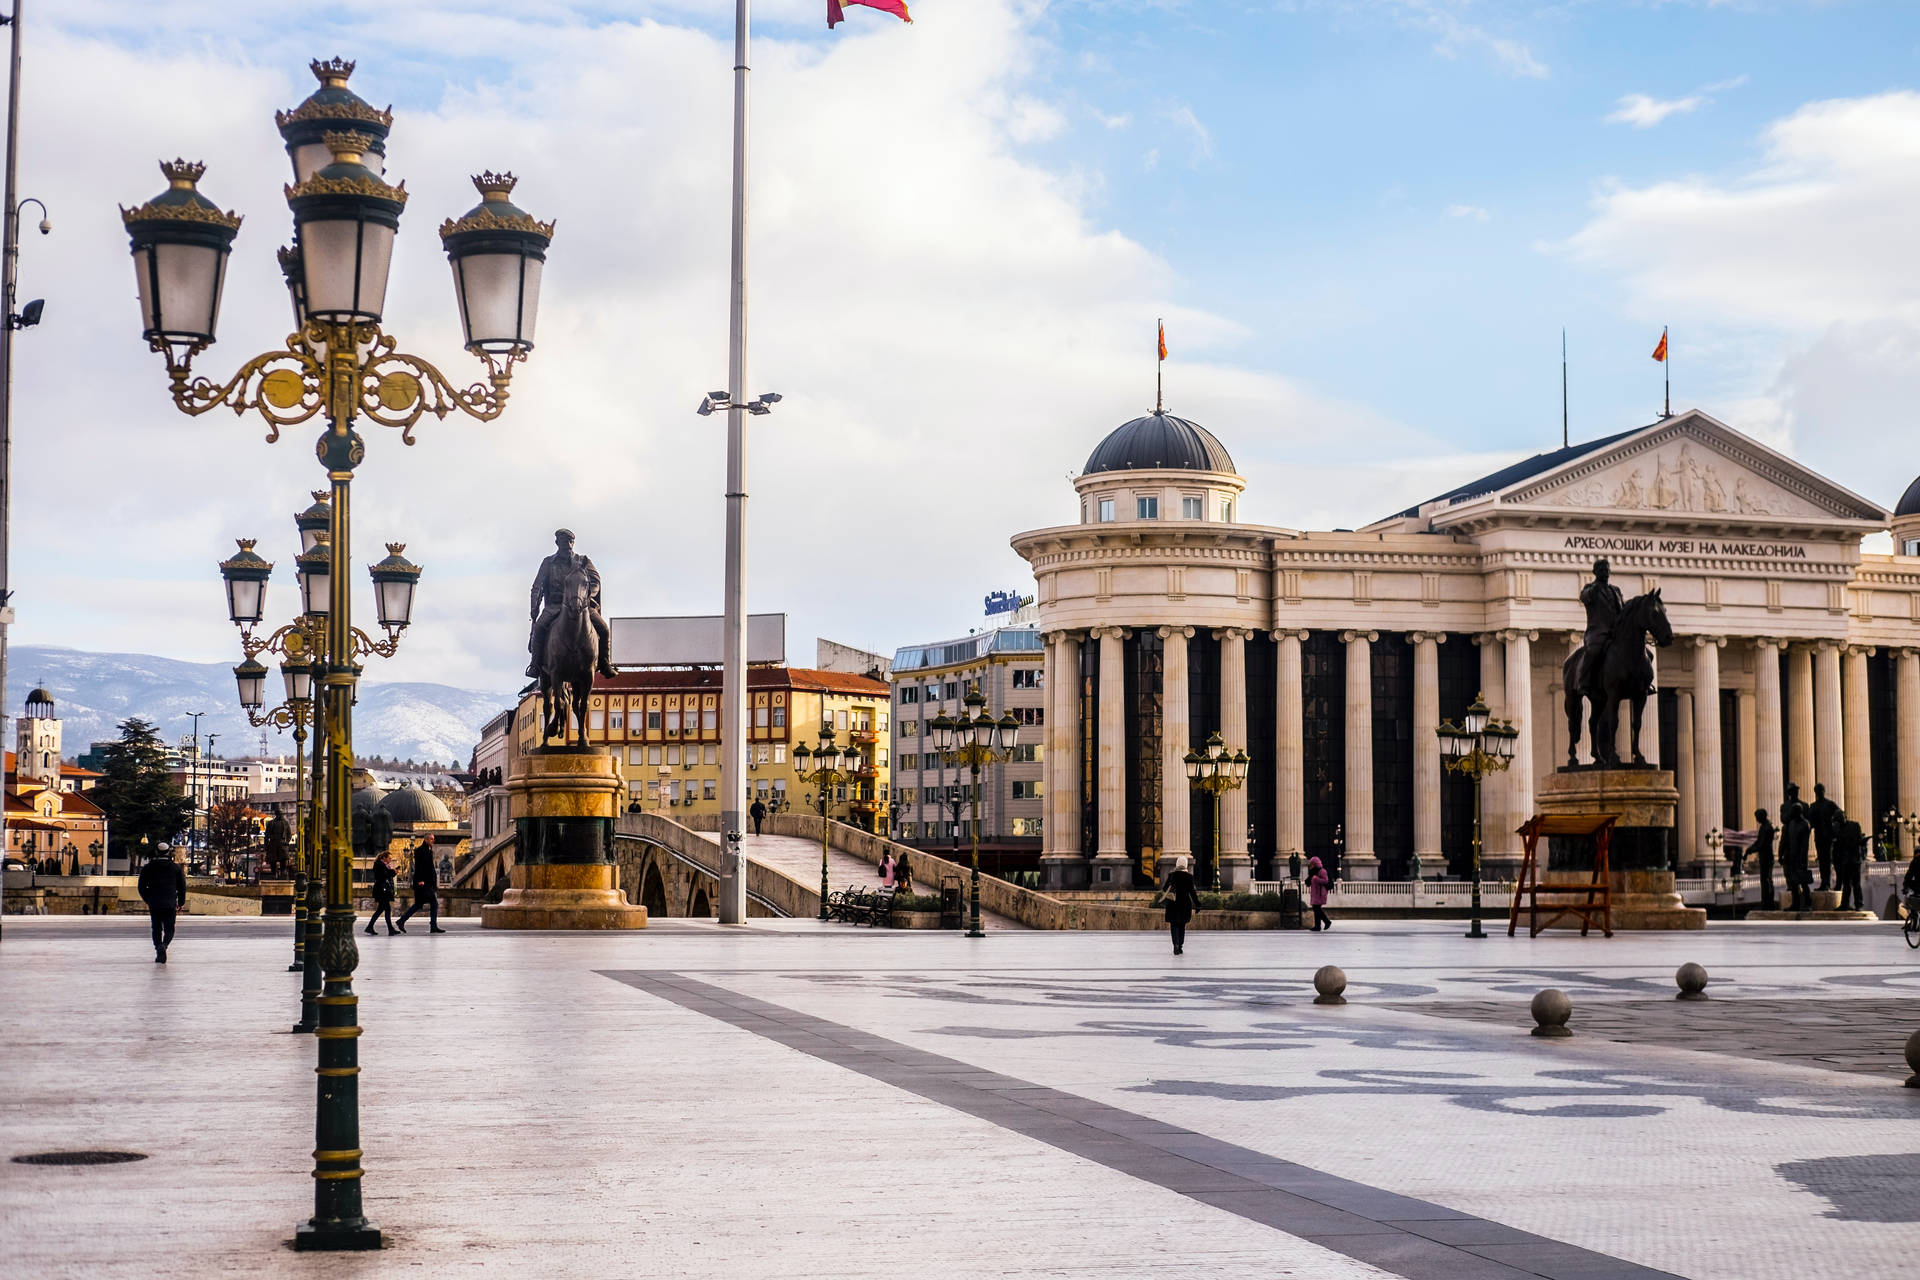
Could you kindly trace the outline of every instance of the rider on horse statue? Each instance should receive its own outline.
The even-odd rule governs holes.
[[[1610,562],[1601,557],[1593,563],[1593,580],[1581,588],[1579,599],[1586,612],[1586,627],[1582,650],[1582,661],[1574,687],[1584,689],[1588,686],[1588,676],[1604,655],[1624,605],[1622,592],[1610,582]]]
[[[590,621],[598,642],[595,669],[600,675],[611,677],[617,675],[610,658],[610,627],[601,612],[601,580],[590,559],[573,551],[574,533],[564,527],[555,532],[556,551],[541,562],[531,589],[530,615],[532,626],[529,644],[531,658],[526,675],[538,677],[546,639],[565,602],[564,591],[569,575],[577,570],[583,574],[588,584]]]

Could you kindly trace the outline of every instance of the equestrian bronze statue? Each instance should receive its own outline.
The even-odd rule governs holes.
[[[573,717],[578,746],[586,746],[585,725],[589,692],[595,672],[610,677],[616,674],[610,659],[610,628],[601,613],[601,580],[590,559],[573,552],[574,534],[563,528],[555,533],[557,551],[542,561],[531,590],[530,675],[536,676],[542,703],[543,739],[569,740],[569,714]]]
[[[1620,767],[1617,737],[1621,701],[1630,703],[1630,735],[1632,764],[1647,764],[1640,743],[1645,701],[1655,688],[1655,666],[1649,641],[1663,648],[1674,639],[1659,589],[1626,601],[1611,583],[1609,561],[1601,559],[1594,562],[1594,579],[1581,590],[1580,599],[1586,611],[1587,627],[1583,643],[1564,663],[1565,708],[1569,729],[1568,768],[1577,767],[1583,698],[1591,707],[1587,727],[1589,747],[1596,766]]]

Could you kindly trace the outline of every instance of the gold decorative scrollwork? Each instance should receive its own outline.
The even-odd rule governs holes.
[[[302,335],[290,335],[284,350],[264,353],[245,363],[227,382],[217,384],[206,377],[192,377],[190,362],[198,347],[189,348],[179,354],[156,338],[151,345],[167,356],[173,398],[180,411],[195,417],[221,405],[233,410],[237,416],[256,409],[269,423],[268,442],[278,441],[280,429],[310,420],[323,409],[322,380],[324,370],[303,341]]]
[[[396,340],[383,334],[376,338],[360,370],[359,410],[374,423],[402,430],[403,443],[413,445],[412,427],[425,413],[443,419],[456,410],[483,421],[495,419],[504,411],[513,364],[520,358],[517,352],[500,361],[482,352],[488,377],[460,389],[429,361],[395,350]]]

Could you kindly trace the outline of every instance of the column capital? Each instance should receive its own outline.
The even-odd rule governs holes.
[[[1241,627],[1214,628],[1211,633],[1212,637],[1217,640],[1247,640],[1255,633],[1253,629]]]
[[[1784,652],[1790,647],[1790,641],[1783,639],[1771,637],[1753,637],[1752,642],[1757,649]]]
[[[1701,648],[1709,646],[1717,648],[1725,648],[1727,641],[1725,636],[1718,636],[1700,635],[1692,637],[1694,645]]]
[[[1364,640],[1370,643],[1375,642],[1379,639],[1378,631],[1358,630],[1345,630],[1339,633],[1342,643],[1350,644],[1358,640]]]
[[[1117,626],[1094,627],[1088,632],[1092,638],[1101,639],[1125,640],[1130,634],[1130,628]]]
[[[1050,631],[1043,633],[1043,641],[1048,644],[1060,644],[1074,642],[1080,638],[1080,633],[1073,629],[1063,629]]]
[[[1500,641],[1501,637],[1499,633],[1493,632],[1480,632],[1472,635],[1472,643],[1477,646],[1487,646]]]
[[[1832,639],[1821,639],[1811,643],[1810,648],[1817,654],[1823,654],[1829,651],[1837,652],[1845,647],[1843,641]]]
[[[1863,644],[1849,643],[1844,647],[1843,652],[1845,656],[1853,656],[1857,655],[1868,657],[1874,656],[1877,652],[1877,646]]]
[[[1308,639],[1310,632],[1304,629],[1282,628],[1270,631],[1270,637],[1277,642],[1282,641],[1290,637],[1303,643]]]
[[[1448,633],[1417,630],[1406,632],[1408,643],[1416,646],[1429,641],[1439,644],[1445,643]]]
[[[1184,639],[1190,639],[1195,635],[1196,629],[1191,626],[1162,626],[1157,628],[1155,634],[1163,640],[1171,638],[1176,632]]]
[[[1498,639],[1504,643],[1511,643],[1516,640],[1524,638],[1530,643],[1538,640],[1541,634],[1537,629],[1515,628],[1508,628],[1495,633]]]

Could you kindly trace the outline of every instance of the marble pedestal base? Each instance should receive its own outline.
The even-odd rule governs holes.
[[[628,903],[624,892],[615,886],[616,867],[578,865],[574,866],[536,866],[516,868],[515,877],[526,876],[527,886],[507,889],[500,904],[480,907],[482,926],[488,928],[534,930],[584,930],[643,929],[649,922],[646,908]]]
[[[1076,854],[1042,856],[1043,884],[1050,890],[1065,890],[1084,889],[1088,887],[1089,875],[1088,859]]]
[[[565,748],[540,748],[517,759],[507,781],[510,815],[516,823],[517,835],[513,885],[498,903],[479,908],[483,928],[537,930],[629,930],[647,927],[647,909],[630,904],[617,885],[617,868],[611,864],[612,829],[622,788],[617,766],[605,750]]]
[[[1539,812],[1550,815],[1606,814],[1617,819],[1610,835],[1609,856],[1612,928],[1617,931],[1705,929],[1706,910],[1687,907],[1675,889],[1675,875],[1668,869],[1678,794],[1671,771],[1639,768],[1561,770],[1542,779],[1535,796]],[[1591,879],[1594,855],[1588,842],[1556,837],[1546,855],[1543,884]]]

